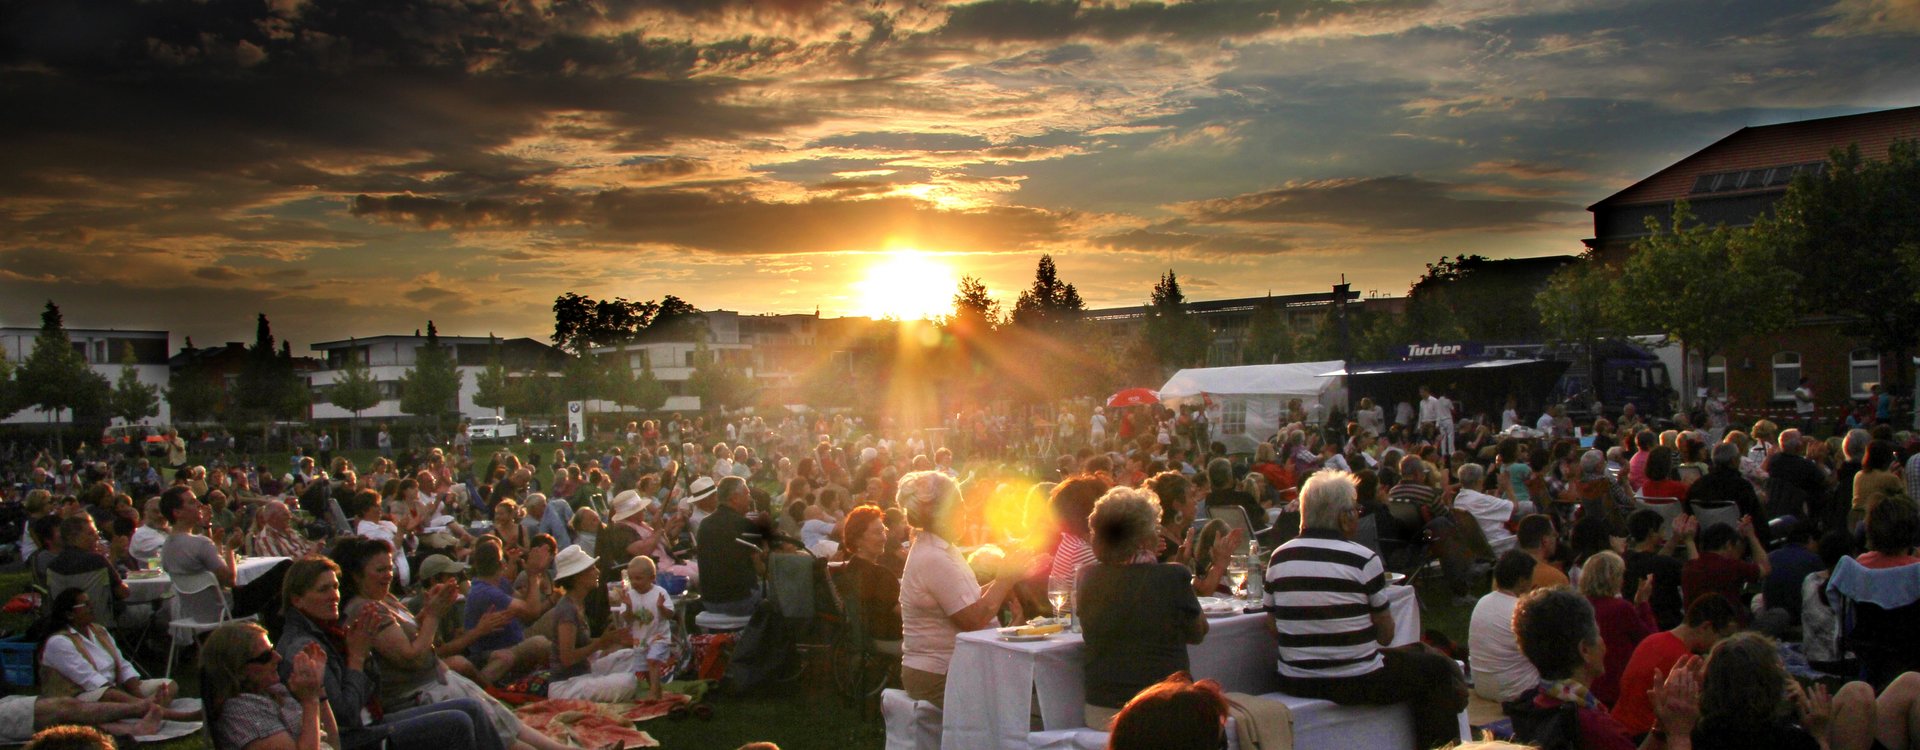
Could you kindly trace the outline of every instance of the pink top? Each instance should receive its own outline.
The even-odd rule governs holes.
[[[1618,596],[1606,597],[1588,597],[1595,610],[1595,618],[1606,649],[1604,660],[1605,672],[1592,683],[1591,690],[1594,696],[1609,706],[1615,704],[1618,697],[1621,677],[1639,642],[1659,630],[1650,605],[1645,603],[1636,604]]]

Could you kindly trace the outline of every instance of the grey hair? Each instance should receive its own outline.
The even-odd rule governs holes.
[[[1606,463],[1604,454],[1597,450],[1588,450],[1580,456],[1580,468],[1583,475],[1597,475],[1603,471]]]
[[[1339,530],[1341,518],[1355,509],[1357,491],[1355,478],[1351,473],[1335,470],[1321,470],[1310,476],[1300,492],[1303,529]]]
[[[1864,461],[1865,454],[1872,437],[1867,430],[1859,428],[1853,428],[1846,433],[1842,445],[1842,453],[1845,458],[1850,461],[1860,462]]]
[[[1232,463],[1227,458],[1215,458],[1208,462],[1206,471],[1211,486],[1215,488],[1226,488],[1233,486]]]
[[[1157,525],[1161,512],[1156,495],[1147,491],[1118,485],[1107,491],[1096,503],[1088,518],[1090,533],[1089,541],[1097,559],[1105,564],[1124,564],[1157,537]]]
[[[1710,456],[1712,466],[1737,467],[1741,458],[1741,452],[1737,444],[1728,442],[1722,442],[1713,446]]]
[[[1579,589],[1582,594],[1591,597],[1612,597],[1621,595],[1625,569],[1625,563],[1617,554],[1610,551],[1602,551],[1589,557],[1581,568]]]
[[[1477,488],[1485,480],[1486,468],[1476,463],[1468,462],[1460,466],[1456,473],[1458,478],[1462,485]]]
[[[1403,479],[1418,474],[1424,474],[1426,467],[1424,461],[1416,455],[1408,454],[1400,460],[1398,467]]]
[[[1778,438],[1780,451],[1792,453],[1804,449],[1805,440],[1799,430],[1790,428],[1780,432]]]

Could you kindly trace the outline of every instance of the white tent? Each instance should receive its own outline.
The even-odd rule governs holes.
[[[1283,423],[1287,402],[1299,398],[1310,414],[1323,418],[1344,401],[1344,378],[1320,377],[1326,373],[1345,369],[1344,361],[1332,361],[1185,369],[1176,372],[1158,391],[1163,403],[1174,406],[1204,401],[1210,403],[1208,411],[1214,435],[1244,435],[1260,440],[1272,436]]]

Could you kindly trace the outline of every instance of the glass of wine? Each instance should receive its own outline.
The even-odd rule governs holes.
[[[1048,591],[1048,600],[1056,617],[1065,617],[1068,613],[1070,593],[1065,587],[1050,587]]]
[[[1231,589],[1235,597],[1241,596],[1244,590],[1245,582],[1249,572],[1249,567],[1244,556],[1234,556],[1229,562],[1226,572],[1231,585]]]

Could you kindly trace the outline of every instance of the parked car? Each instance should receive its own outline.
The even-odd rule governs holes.
[[[519,437],[519,428],[518,424],[503,417],[497,416],[484,416],[472,419],[467,429],[468,437],[475,442],[491,440],[505,440]]]
[[[108,426],[104,431],[100,442],[103,447],[116,447],[139,443],[143,453],[149,455],[158,455],[166,453],[165,434],[169,428],[164,425],[132,424]]]

